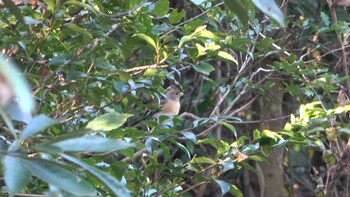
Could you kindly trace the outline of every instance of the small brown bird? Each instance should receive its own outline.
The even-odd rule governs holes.
[[[157,121],[159,117],[163,115],[168,116],[173,116],[178,115],[181,106],[180,103],[180,99],[183,95],[183,94],[176,86],[172,85],[165,89],[164,97],[160,102],[160,109],[158,110],[152,111],[145,117],[133,124],[133,127],[137,127],[141,126],[144,121],[147,117],[151,117],[151,119],[157,119]]]
[[[171,116],[178,115],[181,106],[180,102],[180,98],[184,95],[178,88],[173,85],[170,85],[165,91],[165,98],[161,100],[160,107],[161,108],[159,112],[155,113],[153,116],[154,118],[158,118],[159,116],[164,115]]]

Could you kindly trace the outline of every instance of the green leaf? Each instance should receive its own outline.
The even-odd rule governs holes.
[[[91,136],[83,136],[83,137],[67,139],[62,141],[55,142],[50,144],[52,146],[60,148],[62,151],[75,152],[104,152],[113,151],[134,147],[134,144],[125,142],[126,141],[112,139],[103,137]]]
[[[216,162],[210,158],[206,157],[196,157],[192,159],[191,162],[192,163],[202,163],[211,164],[215,164]]]
[[[248,12],[246,2],[246,0],[224,0],[225,4],[228,9],[236,14],[242,24],[245,28],[248,27]]]
[[[348,128],[341,128],[337,131],[344,133],[350,134],[350,129]]]
[[[195,33],[194,36],[200,37],[203,38],[207,38],[211,39],[215,41],[219,41],[220,39],[219,37],[210,31],[205,29],[204,29],[200,31]]]
[[[183,131],[180,133],[186,137],[186,138],[190,140],[194,143],[198,142],[197,141],[197,137],[194,133],[190,132]]]
[[[266,158],[262,157],[263,156],[253,155],[249,155],[248,158],[255,161],[263,162],[267,162]]]
[[[125,184],[124,184],[119,181],[114,177],[89,165],[76,158],[69,155],[63,154],[61,154],[63,158],[64,158],[73,163],[74,163],[83,168],[95,176],[101,181],[117,196],[122,197],[126,197],[130,196],[129,192],[126,188]]]
[[[162,1],[158,1],[155,5],[153,12],[157,17],[161,17],[165,16],[168,12],[169,8],[169,1],[167,0],[160,0]]]
[[[129,89],[129,85],[123,81],[118,81],[114,82],[114,87],[120,95],[124,95]]]
[[[27,16],[25,16],[24,19],[25,23],[29,25],[38,24],[42,23],[41,22],[40,20],[37,20],[31,17]]]
[[[31,172],[31,173],[44,181],[70,193],[74,194],[78,196],[97,196],[97,191],[87,182],[78,176],[74,174],[70,171],[66,169],[66,167],[58,163],[52,161],[40,159],[21,159],[25,168]]]
[[[325,12],[321,12],[321,17],[322,21],[326,27],[330,26],[331,22],[329,17]]]
[[[99,130],[108,131],[114,129],[116,129],[123,125],[127,120],[128,118],[132,116],[132,114],[120,114],[116,112],[110,112],[110,113],[99,116],[94,119],[87,124],[86,129],[89,129],[97,131]]]
[[[21,191],[28,183],[31,177],[31,173],[22,165],[22,160],[21,160],[15,156],[10,155],[12,154],[6,154],[3,159],[4,175],[4,179],[7,187],[9,191],[10,196],[12,196],[17,193]],[[14,141],[11,145],[8,152],[15,151],[19,148],[17,141]]]
[[[3,0],[4,5],[8,8],[9,8],[10,12],[15,15],[15,16],[18,20],[18,21],[24,25],[27,30],[27,31],[31,31],[29,27],[29,26],[26,25],[24,18],[19,9],[11,0]]]
[[[169,160],[171,156],[170,148],[165,144],[159,140],[157,139],[152,139],[155,141],[159,144],[160,147],[163,152],[166,159],[167,160]]]
[[[169,22],[172,24],[180,23],[182,19],[186,16],[186,13],[184,9],[179,12],[178,11],[177,9],[174,9],[170,15],[169,18]]]
[[[252,0],[252,1],[255,5],[257,7],[264,13],[268,16],[274,19],[283,27],[284,27],[284,15],[277,4],[276,4],[275,0]]]
[[[174,139],[172,138],[168,138],[167,140],[174,144],[182,150],[188,157],[190,160],[191,156],[190,153],[186,147],[178,142]]]
[[[217,149],[218,153],[218,155],[222,155],[223,153],[227,152],[228,148],[229,148],[229,144],[226,142],[225,141],[211,138],[204,138],[206,139],[198,140],[198,144],[203,144],[201,143],[211,145],[213,147]]]
[[[43,0],[47,6],[48,7],[48,11],[49,10],[52,12],[54,12],[55,6],[55,1],[53,0]]]
[[[13,92],[18,99],[18,104],[23,113],[27,114],[31,114],[35,107],[34,98],[33,100],[31,89],[30,89],[28,84],[21,73],[16,67],[14,64],[9,61],[7,61],[4,57],[0,57],[0,74],[4,79],[7,84],[12,88]]]
[[[229,190],[230,194],[232,194],[237,197],[243,197],[243,195],[241,191],[237,186],[230,184],[230,192]]]
[[[253,139],[256,140],[259,138],[260,138],[260,134],[259,130],[255,129],[253,132]]]
[[[230,130],[235,136],[237,139],[237,132],[234,126],[225,122],[220,122],[220,124],[224,126]]]
[[[139,34],[135,34],[133,37],[137,37],[144,40],[148,43],[153,46],[153,47],[157,52],[159,49],[158,45],[150,36],[140,33]]]
[[[91,39],[93,39],[93,37],[90,32],[83,28],[73,23],[68,23],[64,25],[66,27],[71,30],[75,32],[81,33],[87,36]]]
[[[189,35],[187,36],[183,36],[180,40],[178,46],[179,49],[184,43],[189,41],[193,39],[193,36]]]
[[[66,5],[70,5],[79,6],[84,8],[90,11],[96,15],[97,15],[97,14],[93,8],[87,4],[84,3],[79,1],[73,0],[69,1],[65,1],[64,4]]]
[[[190,0],[193,4],[197,5],[197,6],[207,1],[208,0]]]
[[[199,65],[195,65],[195,63],[193,66],[195,70],[206,75],[207,75],[211,74],[209,73],[215,70],[215,68],[211,65],[207,63],[203,63]]]
[[[87,78],[87,74],[83,72],[74,70],[72,70],[68,72],[66,78],[67,81],[70,81],[82,78]]]
[[[20,136],[20,139],[24,140],[38,132],[39,132],[52,125],[57,123],[58,122],[50,118],[43,114],[40,114],[32,119],[25,128],[22,132]]]
[[[263,130],[262,133],[262,135],[270,138],[275,140],[276,141],[279,139],[283,139],[280,135],[275,132],[268,130]]]
[[[223,196],[228,192],[230,191],[230,184],[227,183],[227,182],[220,180],[214,179],[215,182],[220,186],[221,192],[221,196]]]
[[[237,65],[238,65],[238,63],[236,59],[230,54],[224,51],[220,51],[218,52],[218,56],[219,56],[225,59],[229,60],[233,62]]]

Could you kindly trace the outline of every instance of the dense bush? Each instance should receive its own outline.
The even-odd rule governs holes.
[[[347,51],[349,38],[348,17],[344,2],[285,1],[282,5],[271,0],[261,1],[228,0],[220,1],[191,0],[129,1],[62,1],[48,0],[32,2],[3,0],[0,22],[2,58],[0,64],[0,86],[2,175],[2,191],[4,195],[44,194],[55,196],[215,196],[223,195],[256,196],[261,193],[266,196],[296,195],[339,196],[349,195],[349,160],[350,150],[348,118],[349,104],[346,92],[350,92]],[[168,85],[175,85],[185,94],[182,98],[180,114],[172,117],[162,116],[156,121],[147,112],[158,109]]]

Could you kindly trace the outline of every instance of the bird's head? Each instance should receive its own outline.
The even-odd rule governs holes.
[[[180,100],[180,99],[183,95],[183,94],[176,86],[172,85],[170,86],[165,90],[165,94],[167,98],[168,99],[176,101]]]

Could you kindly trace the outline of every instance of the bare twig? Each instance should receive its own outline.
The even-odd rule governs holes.
[[[180,117],[182,118],[186,118],[186,117],[196,120],[197,120],[201,117],[199,117],[191,113],[185,112],[181,114]]]
[[[130,72],[141,71],[151,68],[166,68],[170,66],[166,64],[163,65],[153,64],[152,65],[148,65],[136,67],[130,68],[129,69],[125,69],[124,72]]]

